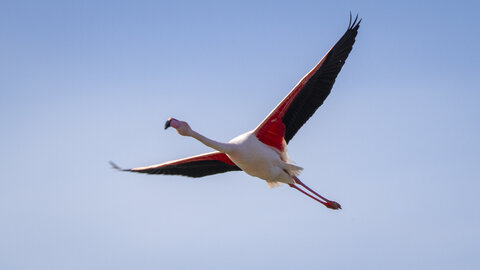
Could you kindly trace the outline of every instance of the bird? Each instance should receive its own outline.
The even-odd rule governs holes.
[[[282,184],[286,184],[331,209],[336,210],[342,209],[340,204],[322,196],[302,182],[298,177],[303,168],[292,163],[287,155],[287,145],[298,131],[324,102],[330,93],[337,76],[341,70],[353,46],[362,19],[358,19],[358,13],[352,23],[352,14],[346,32],[314,67],[311,71],[306,74],[288,94],[268,115],[256,128],[238,136],[227,142],[219,142],[211,139],[193,130],[187,122],[172,117],[168,118],[164,126],[165,130],[171,127],[181,135],[193,138],[216,151],[154,165],[129,169],[122,169],[113,162],[109,162],[113,168],[124,171],[150,174],[179,175],[197,178],[232,171],[243,171],[249,175],[265,180],[269,187],[275,187]]]

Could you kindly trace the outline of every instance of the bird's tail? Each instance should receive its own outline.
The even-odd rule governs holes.
[[[298,176],[301,172],[303,169],[302,167],[295,165],[291,163],[287,163],[287,165],[289,169],[291,175],[294,176]]]

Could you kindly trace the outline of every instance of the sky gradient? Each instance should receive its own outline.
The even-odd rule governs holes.
[[[174,1],[1,1],[0,12],[0,269],[403,269],[479,269],[480,231],[479,191],[480,123],[478,4],[473,1],[395,1]],[[286,186],[270,190],[264,182],[238,171],[197,179],[124,173],[110,169],[109,159],[124,167],[144,166],[211,151],[196,141],[162,129],[167,117],[185,120],[197,131],[216,140],[226,141],[255,127],[346,31],[350,10],[363,18],[356,43],[325,103],[289,143],[290,158],[305,169],[299,178],[319,193],[342,204],[343,211],[332,211]]]

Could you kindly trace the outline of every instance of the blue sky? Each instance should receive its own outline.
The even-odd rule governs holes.
[[[479,156],[480,150],[479,65],[478,4],[473,1],[395,1],[174,1],[1,1],[0,6],[0,204],[0,269],[433,269],[476,269],[480,268]],[[211,138],[225,141],[255,127],[342,35],[348,24],[349,10],[363,18],[356,43],[328,99],[289,144],[290,157],[304,169],[300,179],[319,192],[342,204],[343,210],[334,212],[285,186],[270,191],[264,182],[237,171],[201,179],[121,173],[111,169],[107,162],[113,160],[123,167],[148,165],[210,151],[204,145],[162,128],[169,116],[188,121],[193,128]]]

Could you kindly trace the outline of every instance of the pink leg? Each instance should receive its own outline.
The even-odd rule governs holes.
[[[317,196],[321,199],[325,201],[325,202],[318,200],[320,199],[315,198],[311,195],[307,193],[299,188],[294,184],[290,184],[290,187],[292,187],[300,191],[306,195],[320,202],[326,206],[327,208],[334,209],[334,210],[341,209],[341,205],[334,201],[331,201],[325,198],[310,188],[302,182],[298,178],[294,176],[293,179],[294,177],[295,182],[305,188],[309,191]]]
[[[296,176],[292,177],[294,178],[295,182],[307,189],[309,191],[313,193],[320,198],[326,201],[330,201],[329,200],[325,198],[313,190],[311,189],[301,181]]]
[[[326,207],[327,205],[327,203],[322,201],[317,198],[314,197],[298,187],[294,184],[289,184],[289,186],[296,189],[304,194],[317,201],[325,205]]]

